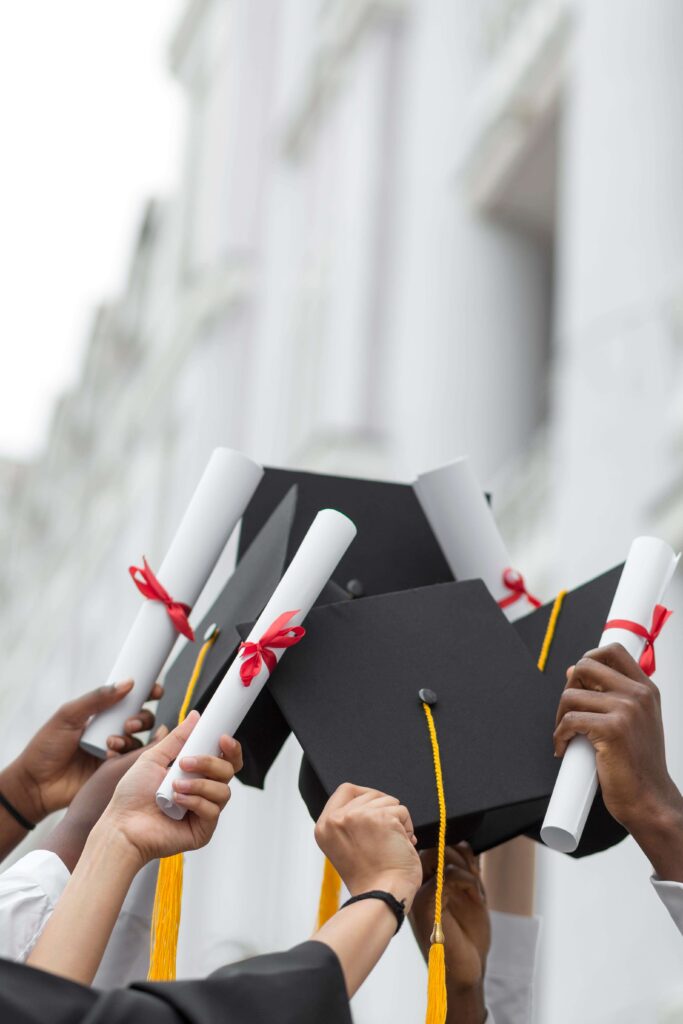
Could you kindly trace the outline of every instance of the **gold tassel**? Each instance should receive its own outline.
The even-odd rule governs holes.
[[[567,590],[561,590],[556,597],[548,622],[546,631],[539,656],[537,666],[540,671],[544,673],[547,662],[551,646],[555,633],[561,609],[565,598],[567,594]]]
[[[428,996],[426,1024],[445,1024],[447,1016],[447,1004],[445,970],[445,955],[443,941],[433,941],[430,947],[428,963]]]
[[[426,716],[432,748],[439,809],[439,832],[438,836],[434,923],[428,961],[428,993],[426,1019],[426,1024],[446,1024],[447,1012],[447,995],[445,965],[444,936],[442,925],[442,905],[445,863],[446,825],[446,806],[439,746],[432,710],[428,703],[423,702],[423,708]]]
[[[150,954],[148,981],[175,981],[178,939],[181,914],[183,875],[183,853],[160,859],[151,927]],[[205,635],[205,640],[197,657],[178,717],[178,725],[186,716],[207,655],[219,635],[217,628],[213,625]]]
[[[316,930],[320,928],[337,913],[339,908],[342,880],[332,863],[325,857],[324,869],[319,901]]]

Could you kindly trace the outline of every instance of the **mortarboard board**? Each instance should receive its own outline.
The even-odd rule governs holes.
[[[598,645],[623,568],[619,565],[565,595],[560,606],[543,674],[558,701],[566,682],[566,670],[586,653]],[[579,846],[570,856],[580,857],[604,850],[618,843],[627,835],[626,831],[608,812],[598,788]],[[532,653],[537,654],[541,649],[554,603],[550,602],[514,623],[514,628]],[[540,828],[545,810],[544,806],[538,821],[527,834],[540,842]]]
[[[294,555],[316,511],[323,507],[339,507],[358,525],[358,536],[338,566],[335,579],[327,584],[316,603],[320,605],[358,596],[449,580],[453,578],[411,485],[332,476],[292,470],[268,468],[244,515],[241,526],[237,566],[211,608],[196,627],[196,636],[203,638],[212,625],[218,628],[218,637],[206,653],[190,707],[202,711],[231,662],[242,638],[236,626],[257,618]],[[267,773],[291,730],[266,689],[261,693],[238,731],[245,761],[240,777],[247,784],[262,787]],[[165,691],[157,715],[158,722],[173,728],[199,653],[199,644],[185,646],[165,675]]]
[[[334,579],[355,596],[367,596],[452,580],[453,576],[411,485],[335,476],[282,469],[266,468],[262,479],[244,515],[240,534],[239,557],[246,551],[269,516],[291,487],[296,484],[296,504],[290,532],[285,563],[289,563],[317,510],[324,507],[340,508],[357,525],[358,535],[341,561]]]
[[[474,840],[493,813],[506,810],[503,835],[488,831],[488,847],[527,830],[543,813],[559,770],[551,740],[559,691],[538,672],[533,658],[480,580],[408,590],[314,609],[308,619],[306,644],[299,645],[271,681],[271,693],[305,751],[299,787],[310,812],[316,819],[330,794],[345,780],[389,792],[409,807],[420,846],[435,845],[439,819],[432,750],[419,691],[426,687],[438,695],[433,711],[441,751],[449,841]]]

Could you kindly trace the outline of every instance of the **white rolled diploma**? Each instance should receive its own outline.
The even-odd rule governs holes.
[[[418,476],[413,488],[455,578],[461,580],[481,578],[496,601],[509,597],[511,592],[502,580],[504,571],[513,567],[510,556],[499,530],[489,504],[473,471],[469,458],[461,457],[452,463]],[[530,612],[533,607],[523,593],[516,601],[502,610],[510,622]]]
[[[205,585],[234,529],[247,506],[263,475],[263,469],[241,453],[227,448],[217,448],[213,452],[169,548],[166,557],[155,575],[174,600],[193,606]],[[107,680],[107,686],[131,678],[135,685],[122,701],[93,719],[85,731],[80,745],[98,757],[105,757],[107,738],[113,734],[121,734],[125,720],[138,713],[149,695],[179,635],[170,619],[165,605],[159,601],[144,599]]]
[[[569,744],[563,758],[541,831],[541,838],[547,846],[560,852],[571,853],[578,847],[598,785],[594,747],[585,736],[576,736]],[[607,620],[623,619],[638,623],[649,631],[655,606],[660,603],[677,565],[678,558],[668,544],[656,538],[640,537],[633,541],[615,593]],[[645,646],[645,639],[630,631],[614,628],[603,632],[599,643],[600,647],[616,642],[621,643],[634,659],[639,660]]]
[[[350,519],[338,511],[326,509],[318,513],[281,580],[247,638],[247,642],[257,642],[280,615],[287,611],[296,611],[287,626],[300,626],[356,534],[356,527]],[[225,733],[233,736],[271,674],[264,663],[249,686],[245,686],[239,674],[243,661],[238,655],[230,666],[182,751],[182,757],[219,754],[219,737]],[[170,817],[179,820],[187,813],[174,803],[173,781],[193,777],[179,768],[179,758],[171,767],[156,795],[157,804]],[[272,648],[278,663],[285,649]]]

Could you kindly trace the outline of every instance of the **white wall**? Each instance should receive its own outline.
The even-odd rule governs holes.
[[[683,11],[675,0],[585,0],[573,13],[571,60],[556,69],[563,83],[558,183],[560,208],[552,240],[559,271],[552,282],[548,241],[472,206],[456,172],[459,145],[471,128],[480,90],[505,66],[508,36],[497,28],[495,54],[490,47],[491,24],[517,23],[533,5],[489,0],[484,11],[461,0],[328,0],[196,0],[173,45],[173,62],[188,96],[183,186],[171,203],[153,206],[131,266],[129,292],[105,308],[94,330],[80,387],[60,408],[45,457],[2,486],[0,553],[5,571],[0,737],[9,758],[58,702],[104,679],[137,603],[125,569],[144,553],[158,563],[210,450],[217,442],[238,446],[259,459],[349,473],[404,476],[469,450],[485,483],[504,481],[495,496],[518,563],[534,568],[548,595],[620,560],[634,531],[663,529],[674,543],[683,539],[676,517],[683,392],[677,288],[683,253],[680,187],[683,129],[678,110]],[[647,867],[631,843],[584,863],[543,854],[538,895],[545,923],[538,1021],[656,1021],[657,1006],[680,976],[679,943],[647,882]],[[189,858],[180,971],[201,974],[227,959],[293,943],[309,934],[322,865],[296,785],[299,753],[291,740],[262,793],[235,787],[234,800],[211,847]],[[418,1020],[424,1011],[425,971],[406,929],[355,1001],[357,1024]],[[673,769],[683,781],[677,664],[683,649],[675,618],[658,651]],[[551,407],[546,415],[550,311],[555,306]]]

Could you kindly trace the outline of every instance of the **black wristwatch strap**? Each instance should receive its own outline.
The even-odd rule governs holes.
[[[405,899],[398,901],[390,892],[378,890],[373,890],[352,897],[345,902],[340,909],[347,907],[357,902],[368,899],[377,899],[387,904],[394,914],[397,920],[397,925],[395,935],[399,931],[405,919]]]
[[[22,815],[7,799],[1,792],[0,795],[0,804],[15,820],[23,829],[30,831],[35,828],[35,824],[31,822]]]

